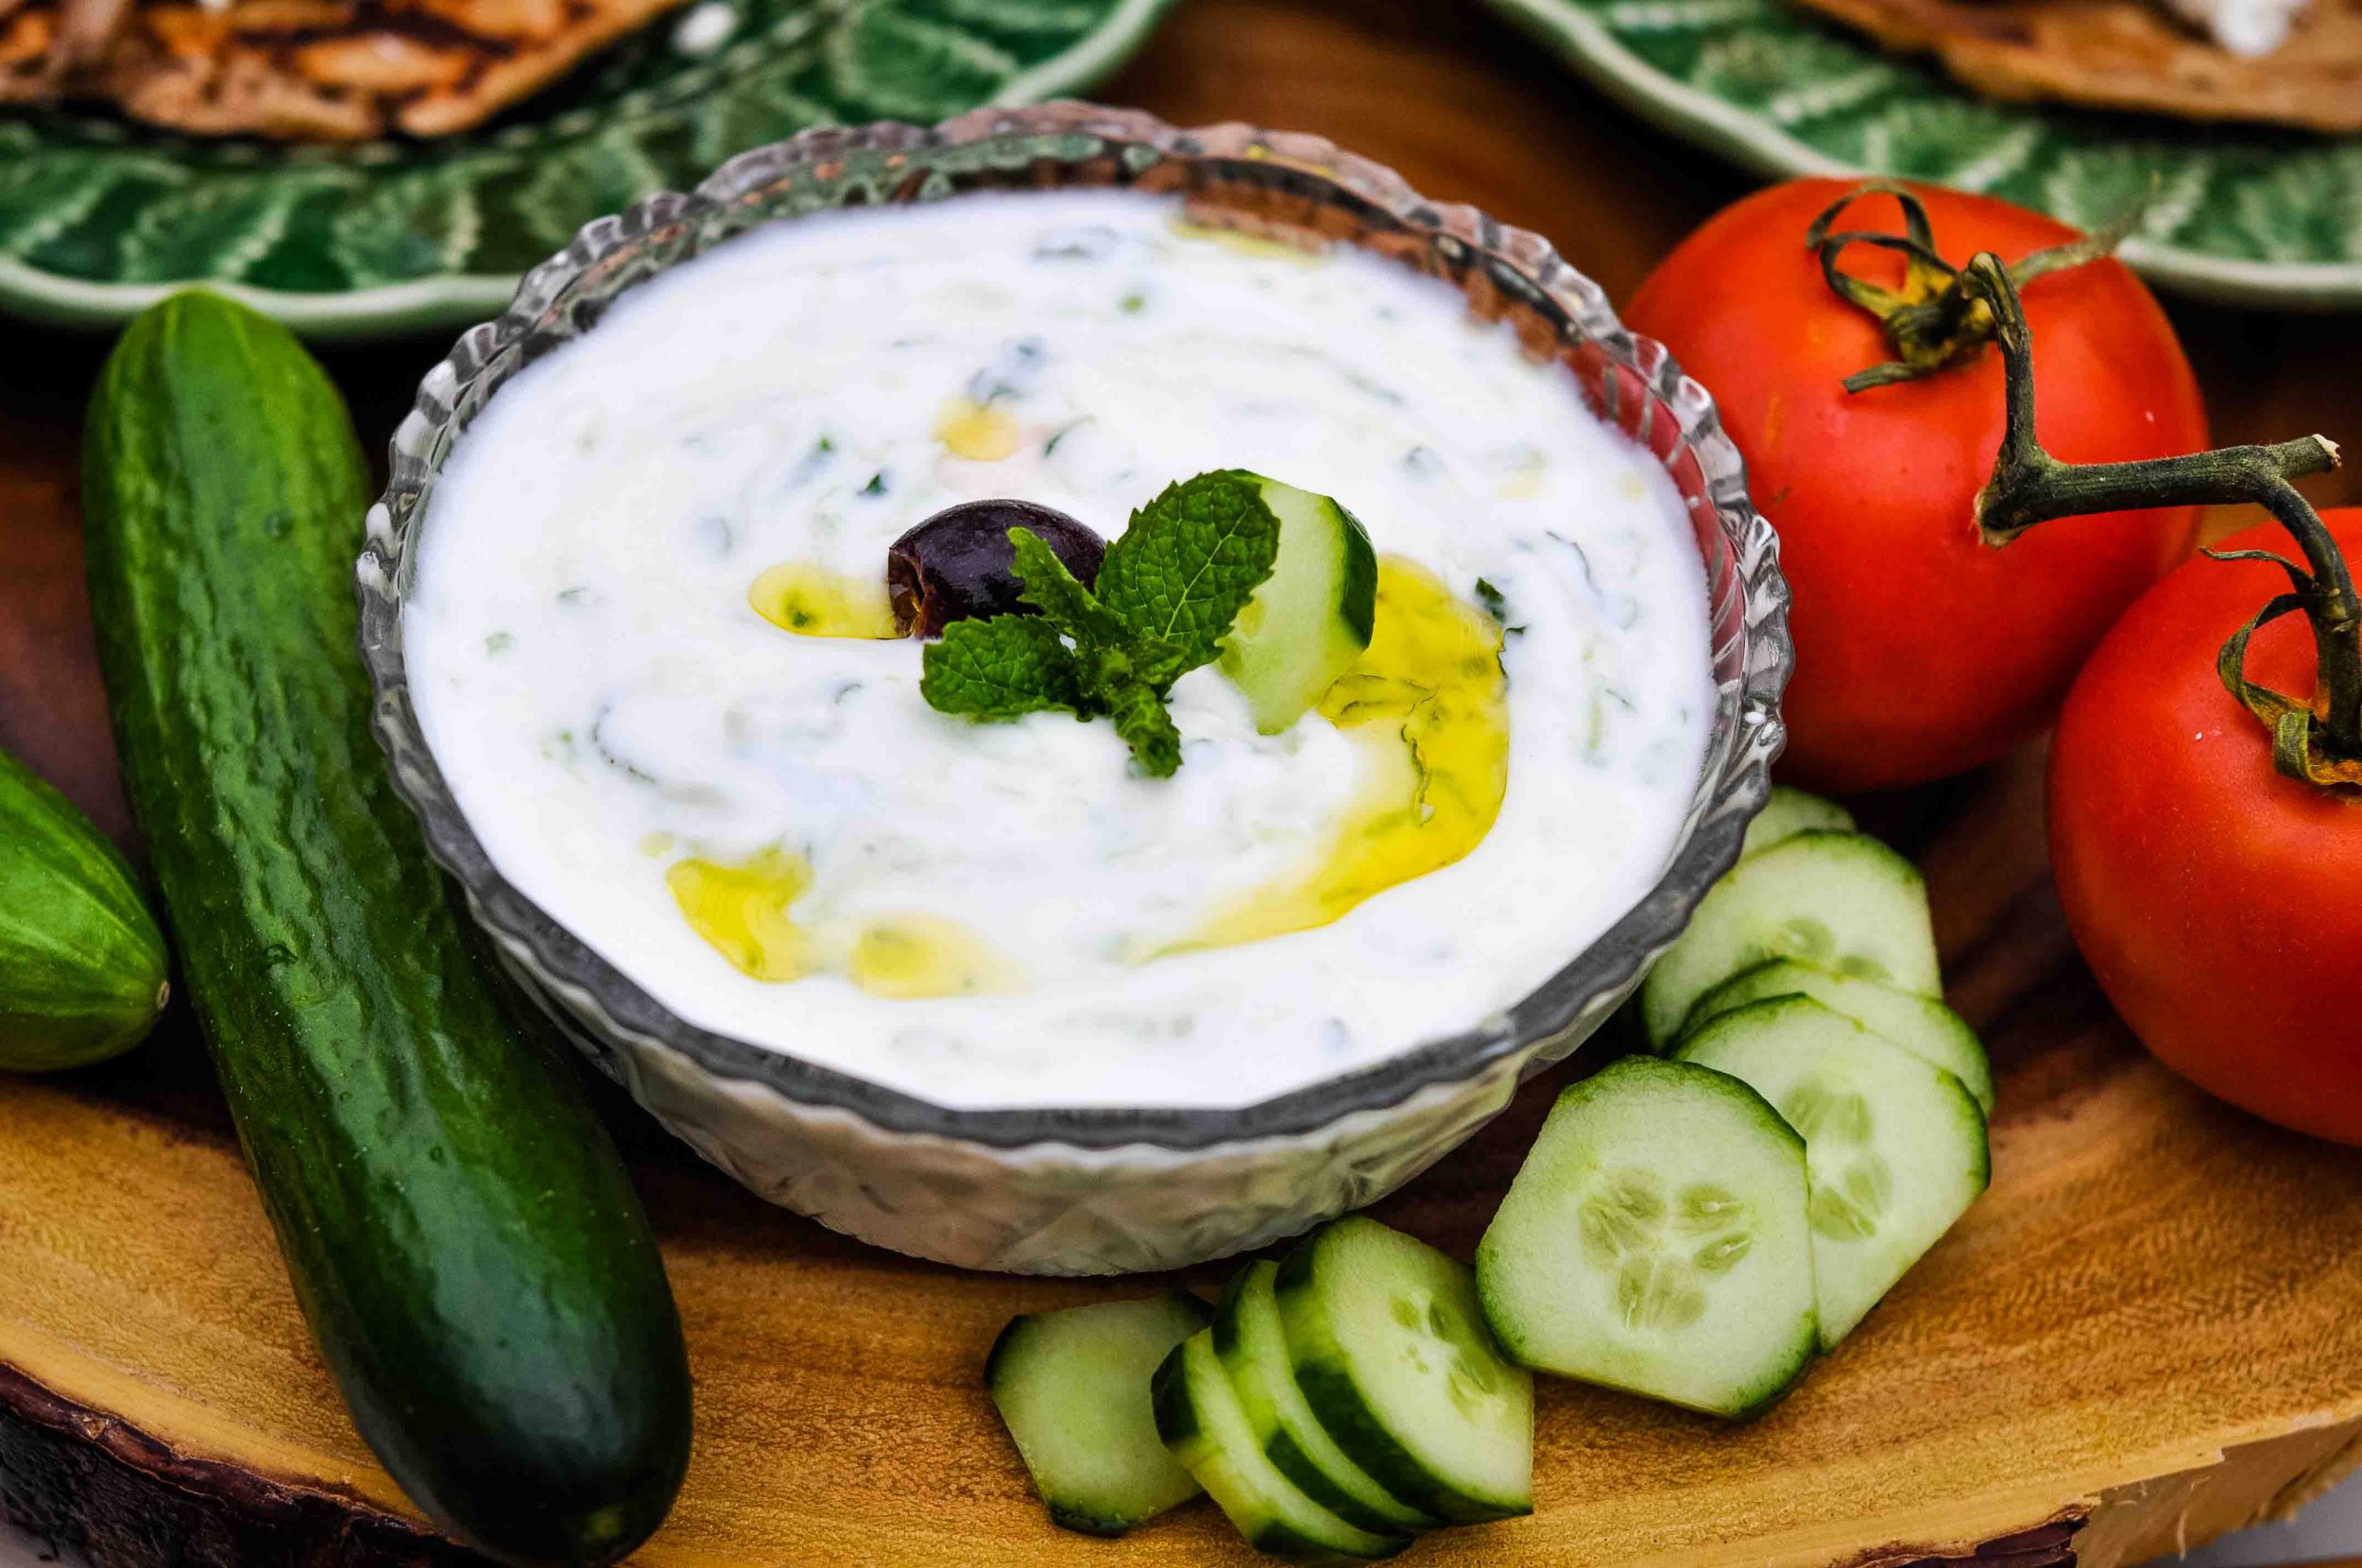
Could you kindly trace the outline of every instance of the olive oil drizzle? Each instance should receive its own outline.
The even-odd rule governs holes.
[[[861,989],[882,997],[917,998],[1018,989],[1022,979],[1010,963],[960,923],[925,913],[878,917],[853,925],[798,923],[794,907],[813,886],[813,872],[808,858],[774,844],[734,864],[693,856],[676,862],[666,873],[666,885],[690,927],[741,972],[766,983],[788,983],[820,972],[838,972]]]
[[[1330,924],[1377,894],[1455,862],[1475,848],[1494,827],[1507,791],[1510,745],[1506,678],[1500,663],[1502,629],[1483,609],[1458,599],[1436,576],[1403,557],[1380,558],[1372,641],[1359,662],[1325,694],[1317,709],[1364,750],[1367,783],[1333,836],[1323,861],[1309,877],[1267,885],[1239,898],[1171,951],[1237,945]]]
[[[785,631],[801,636],[886,640],[900,637],[883,578],[839,572],[813,562],[790,560],[774,565],[758,575],[748,591],[749,605],[764,620]]]

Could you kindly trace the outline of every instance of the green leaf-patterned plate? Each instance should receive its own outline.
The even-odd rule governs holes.
[[[815,124],[936,120],[990,102],[1019,104],[1075,92],[1109,73],[1142,42],[1170,0],[698,0],[481,130],[438,142],[294,148],[248,141],[208,142],[154,131],[108,116],[55,112],[0,120],[0,310],[64,324],[110,326],[177,286],[198,281],[236,295],[315,337],[359,337],[462,326],[498,313],[523,271],[563,247],[581,225],[662,188],[686,189],[728,157]],[[693,52],[681,40],[713,28],[724,6],[731,27],[719,46]]]
[[[2193,297],[2285,308],[2331,309],[2362,306],[2362,141],[2240,128],[2200,128],[2040,106],[1985,101],[1943,77],[1805,16],[1779,0],[1491,0],[1608,94],[1665,129],[1769,176],[1873,173],[1915,178],[1994,194],[2089,228],[2117,214],[2156,179],[2156,194],[2123,255],[2154,281]]]

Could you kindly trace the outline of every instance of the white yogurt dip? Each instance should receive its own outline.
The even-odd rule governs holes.
[[[1457,290],[1347,247],[1316,258],[1207,236],[1163,200],[1125,192],[984,196],[801,218],[740,238],[624,296],[598,326],[505,384],[459,442],[426,514],[403,636],[419,722],[461,809],[505,878],[673,1012],[698,1025],[952,1106],[1248,1104],[1473,1027],[1521,998],[1622,915],[1662,874],[1700,771],[1713,705],[1703,571],[1680,499],[1654,460],[1589,414],[1566,369],[1527,360],[1507,329],[1475,322]],[[947,504],[1010,496],[1062,509],[1111,538],[1168,482],[1240,467],[1335,497],[1363,520],[1381,557],[1412,561],[1462,601],[1500,606],[1508,724],[1508,783],[1491,829],[1457,861],[1377,893],[1327,925],[1237,945],[1172,951],[1222,912],[1317,872],[1370,780],[1373,751],[1316,711],[1275,737],[1257,733],[1241,694],[1210,665],[1172,690],[1185,762],[1171,779],[1141,777],[1108,724],[1054,713],[982,724],[927,706],[917,641],[789,635],[749,605],[757,578],[782,563],[876,584],[891,541]],[[795,863],[793,920],[827,956],[799,978],[764,980],[735,963],[684,914],[683,868],[763,866]],[[854,936],[899,921],[967,933],[990,959],[977,993],[912,997],[857,984],[844,956]]]

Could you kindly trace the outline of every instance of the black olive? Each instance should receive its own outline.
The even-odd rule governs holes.
[[[1035,612],[1020,600],[1022,583],[1013,570],[1014,551],[1007,535],[1012,528],[1024,527],[1041,537],[1074,576],[1087,586],[1094,585],[1104,552],[1104,542],[1091,529],[1062,512],[1023,501],[1001,499],[967,503],[946,508],[912,528],[889,548],[885,576],[897,625],[904,635],[933,639],[952,621]]]

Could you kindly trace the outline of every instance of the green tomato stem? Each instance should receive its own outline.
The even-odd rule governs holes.
[[[1994,337],[1994,323],[1989,308],[1963,281],[1960,271],[1935,250],[1931,222],[1923,200],[1906,185],[1873,180],[1860,185],[1822,213],[1808,228],[1806,244],[1817,253],[1826,284],[1839,296],[1876,318],[1896,359],[1857,373],[1843,383],[1849,392],[1857,392],[1924,377],[1973,357]],[[2032,253],[2009,265],[2009,276],[2017,284],[2109,256],[2136,224],[2147,202],[2134,202],[2106,227],[2071,241]],[[1840,263],[1845,251],[1856,244],[1891,250],[1905,256],[1902,288],[1892,291],[1843,271]],[[1857,201],[1875,194],[1893,197],[1901,209],[1906,232],[1834,230],[1837,220]]]
[[[1989,251],[1972,258],[1958,281],[1990,315],[2005,369],[2006,424],[1992,475],[1976,499],[1974,519],[1986,542],[1998,548],[2041,522],[2069,516],[2196,504],[2256,503],[2268,508],[2295,540],[2310,568],[2268,553],[2239,552],[2217,558],[2264,558],[2280,565],[2291,578],[2292,591],[2272,600],[2225,644],[2217,665],[2226,689],[2274,733],[2276,765],[2285,774],[2323,787],[2362,786],[2362,606],[2350,568],[2329,530],[2291,481],[2337,468],[2336,445],[2319,435],[2268,446],[2243,446],[2146,461],[2096,464],[2063,463],[2043,450],[2035,435],[2035,390],[2029,331],[2011,269]],[[2307,615],[2317,647],[2317,693],[2309,705],[2256,685],[2244,677],[2245,651],[2256,627],[2298,610]]]

